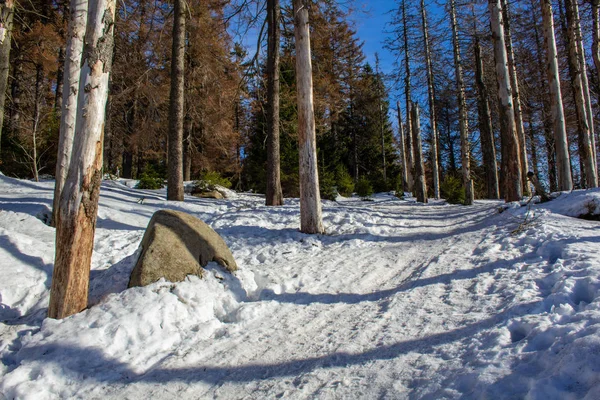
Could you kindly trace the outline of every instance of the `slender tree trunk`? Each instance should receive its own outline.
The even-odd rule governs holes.
[[[50,318],[63,318],[83,310],[87,305],[90,269],[101,181],[103,132],[108,88],[108,77],[111,69],[114,19],[116,0],[90,0],[88,21],[85,42],[86,53],[83,55],[79,91],[78,108],[87,111],[77,114],[76,129],[77,134],[73,146],[73,154],[66,183],[62,192],[57,222],[55,263],[52,281],[48,314]]]
[[[190,116],[186,114],[185,120],[185,124],[183,144],[183,181],[191,181],[191,173],[192,159],[191,155],[192,145],[192,138],[193,122]]]
[[[324,233],[322,218],[316,151],[316,135],[313,100],[313,87],[310,42],[309,15],[308,10],[310,1],[306,0],[293,0],[295,41],[296,45],[296,73],[298,112],[299,160],[300,184],[301,233]]]
[[[183,178],[183,148],[184,110],[184,100],[185,86],[184,82],[185,68],[185,43],[186,5],[185,0],[174,0],[174,13],[173,36],[171,64],[171,79],[169,121],[168,177],[167,196],[167,200],[184,201]]]
[[[527,177],[528,167],[528,161],[526,137],[523,121],[523,117],[518,79],[515,61],[512,41],[512,37],[510,29],[510,15],[509,4],[507,0],[501,0],[501,4],[503,16],[503,20],[505,31],[505,41],[508,59],[508,64],[511,83],[513,102],[513,109],[518,140],[518,145],[520,160],[522,191],[523,195],[530,196],[531,192]]]
[[[407,131],[405,147],[407,166],[407,178],[409,191],[412,191],[414,182],[413,175],[415,165],[414,164],[414,146],[412,142],[412,129],[411,112],[410,108],[412,103],[411,84],[410,55],[408,40],[408,33],[406,9],[406,0],[402,0],[403,24],[404,41],[403,41],[405,57],[405,92],[406,114],[406,127]]]
[[[400,155],[400,159],[402,171],[402,190],[406,192],[408,189],[408,185],[407,164],[405,147],[404,130],[404,125],[402,120],[402,116],[400,107],[400,103],[398,100],[397,104],[398,126],[399,126],[398,131],[399,139]]]
[[[589,89],[587,83],[587,76],[584,83],[584,65],[579,53],[584,48],[579,45],[580,34],[578,10],[576,5],[576,1],[570,0],[564,0],[567,26],[566,33],[566,37],[569,49],[569,67],[571,76],[571,80],[576,106],[576,113],[579,131],[579,141],[580,161],[583,166],[582,172],[585,176],[585,185],[588,189],[597,187],[597,181],[596,164],[594,158],[594,153],[592,144],[593,132],[589,114],[591,110],[588,106]],[[585,55],[583,55],[583,61],[585,64]]]
[[[537,4],[535,0],[531,0],[531,5],[530,9],[532,14],[532,20],[536,22],[532,24],[536,49],[536,58],[539,76],[539,81],[545,89],[541,99],[542,106],[541,108],[542,120],[544,131],[545,147],[548,165],[548,179],[550,192],[555,192],[558,190],[557,171],[556,157],[554,139],[553,126],[553,122],[550,117],[551,113],[551,107],[549,97],[545,94],[550,92],[547,76],[547,68],[543,59],[543,47],[541,41],[537,23],[538,17],[536,12],[537,8]]]
[[[64,73],[64,66],[65,60],[64,47],[61,46],[59,49],[58,58],[58,65],[56,78],[56,82],[54,104],[54,110],[58,112],[60,110],[62,98]]]
[[[550,93],[552,108],[552,116],[555,146],[558,181],[558,190],[572,190],[573,186],[570,165],[570,156],[568,150],[568,144],[560,83],[560,79],[557,53],[554,29],[554,20],[551,0],[541,0],[544,38],[547,56],[548,75],[548,79],[550,86]]]
[[[585,99],[587,118],[588,116],[588,125],[590,133],[590,138],[593,161],[594,168],[596,173],[596,180],[595,182],[597,188],[598,184],[598,176],[597,157],[595,133],[594,112],[592,106],[589,79],[588,81],[587,63],[583,41],[578,3],[577,1],[573,1],[573,10],[576,23],[575,26],[576,41],[578,49],[579,63],[581,67],[582,86]]]
[[[279,23],[280,15],[280,9],[279,0],[267,0],[267,25],[268,37],[267,72],[267,173],[266,206],[276,206],[283,205],[283,197],[281,185],[280,170],[280,164],[279,101],[279,87],[280,83],[279,76],[280,42],[280,27]]]
[[[425,173],[424,162],[422,154],[422,146],[420,126],[420,116],[418,104],[413,104],[411,110],[412,125],[413,133],[412,131],[415,159],[415,176],[414,189],[417,202],[426,203],[428,202],[427,195],[427,190]]]
[[[457,25],[455,0],[450,0],[450,6],[453,43],[453,47],[456,79],[458,96],[459,118],[461,142],[461,158],[463,185],[465,189],[465,205],[472,205],[474,200],[473,186],[471,181],[470,172],[470,152],[469,133],[467,109],[465,94],[462,66],[458,36],[458,29]]]
[[[519,139],[517,131],[513,103],[513,96],[507,51],[506,50],[502,8],[500,0],[489,0],[489,8],[496,67],[496,74],[498,85],[498,99],[500,115],[501,141],[501,168],[503,195],[506,202],[519,201],[522,197],[522,190],[521,167],[519,145]]]
[[[531,148],[531,157],[533,172],[538,181],[540,176],[539,171],[538,160],[536,138],[536,134],[533,123],[533,105],[529,102],[526,108],[530,111],[528,112],[529,126],[529,132],[528,132],[530,140]]]
[[[21,129],[21,97],[22,93],[20,85],[21,85],[21,78],[23,74],[23,63],[22,54],[18,54],[14,59],[13,73],[11,89],[12,105],[11,112],[10,129],[13,136],[18,136]]]
[[[42,65],[36,63],[36,75],[35,86],[34,105],[32,129],[32,140],[33,144],[32,153],[32,169],[34,180],[39,183],[39,177],[37,161],[37,135],[40,119],[40,111],[42,99],[41,96],[41,89],[43,77],[43,70]]]
[[[481,55],[481,47],[478,34],[479,33],[475,32],[475,41],[474,46],[475,54],[477,93],[478,91],[478,106],[479,124],[483,163],[486,177],[487,197],[490,199],[499,199],[499,189],[497,163],[495,144],[489,100],[489,93],[486,85],[484,79],[483,61]]]
[[[427,18],[424,0],[421,0],[422,25],[425,51],[427,75],[428,93],[429,114],[431,130],[431,158],[433,178],[433,196],[436,200],[440,198],[440,190],[439,186],[440,182],[440,178],[438,160],[438,150],[437,146],[438,136],[438,131],[436,117],[435,98],[435,94],[433,76],[433,72],[429,39],[429,35],[427,22]]]
[[[383,106],[382,107],[381,97],[379,101],[380,121],[381,144],[382,154],[382,160],[383,176],[383,180],[385,184],[386,188],[387,186],[387,182],[386,163],[385,144],[384,129]]]
[[[52,218],[52,225],[56,227],[56,219],[58,215],[61,195],[70,166],[77,114],[78,95],[81,70],[81,61],[87,22],[88,1],[71,0],[70,7],[70,18],[68,28],[63,83],[64,88],[62,97],[60,129],[55,178],[55,183]]]
[[[592,8],[593,29],[592,50],[592,56],[594,63],[596,71],[596,78],[600,85],[600,15],[600,0],[591,0]],[[596,162],[597,172],[600,168],[600,166],[598,163],[597,148],[600,137],[595,137],[598,135],[597,130],[593,137],[594,141],[594,151]],[[590,116],[593,122],[593,111]]]
[[[3,18],[0,24],[0,103],[0,145],[1,143],[4,121],[6,96],[10,66],[10,55],[13,24],[14,8],[14,0],[6,0],[0,7],[0,14]],[[1,152],[1,146],[0,149],[0,162],[2,161]]]

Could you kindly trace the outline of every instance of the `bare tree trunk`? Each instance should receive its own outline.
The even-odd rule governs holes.
[[[387,187],[387,183],[386,162],[385,145],[384,128],[383,107],[381,101],[381,97],[379,101],[380,121],[381,144],[382,152],[382,158],[383,176],[383,180],[385,184],[386,188]]]
[[[475,73],[478,95],[478,109],[481,144],[483,163],[486,177],[487,197],[490,199],[499,199],[499,194],[498,174],[495,143],[489,101],[489,93],[484,80],[484,76],[483,63],[481,55],[481,47],[478,34],[479,33],[475,32],[475,41],[474,45],[476,70]]]
[[[590,116],[591,108],[588,108],[589,89],[587,85],[587,75],[584,83],[584,71],[585,55],[583,55],[583,65],[580,50],[584,50],[579,44],[580,35],[578,10],[576,5],[576,1],[570,0],[565,0],[564,4],[566,13],[567,29],[566,33],[569,50],[569,67],[571,75],[572,87],[576,105],[576,113],[578,124],[580,138],[579,139],[580,160],[583,165],[584,169],[581,171],[585,173],[585,184],[587,188],[593,188],[597,187],[597,176],[592,143],[593,133]]]
[[[62,192],[57,222],[55,266],[52,281],[48,314],[50,318],[63,318],[83,310],[87,305],[90,269],[101,181],[103,130],[108,89],[108,77],[111,70],[114,20],[116,0],[90,0],[88,21],[85,42],[86,53],[83,55],[79,91],[78,108],[87,112],[77,114],[76,129],[77,134],[73,146],[73,154],[66,183]]]
[[[429,114],[431,130],[431,158],[433,178],[433,195],[434,199],[440,199],[440,190],[439,186],[440,182],[439,166],[438,161],[438,150],[437,146],[438,138],[438,131],[436,117],[435,98],[435,94],[433,76],[433,72],[429,39],[429,35],[427,23],[427,18],[424,0],[421,0],[422,25],[426,60],[427,77]]]
[[[558,181],[558,190],[572,190],[573,187],[570,166],[570,158],[568,150],[568,144],[560,84],[560,79],[554,29],[554,20],[551,0],[541,0],[544,36],[544,40],[547,54],[548,78],[550,86],[550,93],[552,108],[552,116],[555,146]]]
[[[540,175],[539,171],[537,149],[536,138],[535,130],[533,124],[533,105],[529,102],[527,108],[529,111],[528,115],[529,123],[529,135],[531,147],[531,156],[533,172],[534,176],[539,180]]]
[[[511,83],[513,102],[513,109],[517,134],[520,160],[522,187],[522,193],[526,196],[530,196],[531,192],[527,177],[528,167],[528,160],[526,138],[524,126],[518,78],[516,68],[512,41],[512,37],[510,29],[510,15],[509,4],[507,0],[502,0],[501,3],[505,33],[505,38],[508,60],[508,64]]]
[[[168,176],[167,200],[184,201],[183,178],[183,151],[184,107],[184,100],[185,86],[184,82],[185,68],[185,41],[186,7],[185,0],[174,0],[174,7],[173,40],[172,48],[171,69],[170,107],[169,112]]]
[[[79,83],[81,71],[81,60],[83,51],[84,37],[86,30],[88,1],[71,0],[70,7],[70,19],[68,28],[64,72],[63,92],[62,97],[60,130],[55,177],[55,184],[52,217],[52,225],[56,227],[56,220],[58,215],[61,195],[66,179],[70,164],[76,123]]]
[[[33,154],[31,159],[32,163],[32,169],[34,180],[39,183],[39,177],[37,161],[37,135],[40,119],[40,111],[42,98],[41,97],[41,88],[43,76],[43,70],[42,65],[36,63],[36,75],[34,97],[34,105],[32,129],[32,140],[33,144],[32,153]]]
[[[405,147],[404,130],[404,125],[402,120],[402,116],[400,107],[400,103],[398,100],[397,104],[398,126],[399,126],[398,131],[399,139],[400,155],[400,159],[402,170],[402,190],[406,192],[408,189],[408,185],[407,164]]]
[[[474,201],[473,187],[470,175],[470,152],[469,133],[467,109],[460,51],[458,36],[458,29],[457,25],[455,0],[450,0],[450,6],[452,30],[454,59],[458,97],[459,117],[461,144],[461,158],[463,185],[465,189],[465,205],[472,205]]]
[[[427,190],[425,172],[424,163],[422,153],[422,146],[420,124],[420,118],[419,107],[416,103],[412,105],[411,111],[412,125],[413,133],[412,131],[415,159],[415,176],[414,189],[417,202],[426,203],[428,202],[427,195]]]
[[[498,83],[498,98],[500,113],[501,143],[501,168],[503,195],[506,202],[519,201],[522,197],[522,190],[521,167],[519,147],[519,141],[513,107],[513,96],[505,39],[502,8],[500,0],[489,0],[489,8],[496,67],[496,75]]]
[[[300,189],[301,233],[324,233],[322,218],[316,151],[316,135],[313,100],[313,88],[308,7],[310,3],[308,0],[293,0],[296,53],[296,72],[298,112],[299,159]]]
[[[554,141],[553,124],[550,117],[551,113],[551,105],[548,96],[543,95],[541,100],[542,104],[541,112],[544,131],[545,147],[548,165],[548,179],[550,192],[554,192],[558,190],[557,171],[555,147]],[[547,69],[543,60],[543,50],[538,29],[538,24],[534,23],[532,27],[533,29],[536,48],[536,58],[540,82],[544,85],[544,90],[548,84],[547,75],[543,72]],[[532,14],[532,20],[537,22],[538,19],[536,11],[537,7],[535,0],[531,0],[531,5],[530,9]],[[548,86],[548,93],[550,91]]]
[[[407,179],[409,192],[413,190],[414,178],[413,180],[414,162],[414,146],[412,142],[412,125],[410,108],[412,103],[411,84],[410,53],[408,43],[408,34],[406,8],[406,0],[402,0],[404,44],[405,62],[405,87],[406,119],[406,127],[407,131],[405,147],[407,166]]]
[[[279,113],[280,109],[279,104],[279,87],[280,31],[279,18],[280,20],[280,7],[279,0],[267,0],[268,45],[267,64],[267,173],[266,206],[276,206],[283,205],[283,197],[281,185],[280,170],[280,152]]]
[[[191,181],[191,173],[192,159],[191,155],[192,147],[192,137],[193,123],[192,118],[187,114],[185,118],[185,123],[183,143],[183,181]]]
[[[10,56],[12,32],[13,27],[14,5],[14,0],[6,0],[0,7],[0,15],[2,16],[2,20],[0,24],[0,107],[0,145],[2,136],[4,122],[6,94],[8,85],[8,81],[10,66]],[[1,154],[1,146],[0,149],[0,162],[2,161]]]

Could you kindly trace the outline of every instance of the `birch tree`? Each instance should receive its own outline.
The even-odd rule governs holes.
[[[280,28],[279,24],[280,14],[280,7],[279,0],[267,0],[267,23],[268,39],[267,62],[267,173],[266,206],[277,206],[283,204],[283,197],[281,185],[280,170],[279,110],[279,79],[280,39]]]
[[[548,80],[550,89],[552,122],[554,135],[558,184],[558,189],[562,191],[573,189],[570,165],[570,157],[568,149],[568,144],[560,83],[560,79],[554,27],[554,18],[551,0],[540,0],[542,10],[542,14],[544,41],[547,59],[547,68]]]
[[[299,154],[301,232],[311,234],[324,232],[322,217],[317,164],[316,145],[316,133],[313,100],[313,91],[309,19],[309,0],[293,0],[294,24],[296,55],[296,72],[297,94]]]
[[[83,310],[87,305],[90,269],[101,181],[103,138],[103,130],[108,92],[108,83],[112,59],[114,20],[116,0],[90,0],[87,26],[84,44],[85,51],[82,58],[78,103],[78,109],[86,111],[77,114],[75,139],[73,145],[73,153],[66,182],[61,195],[56,233],[56,250],[54,270],[52,278],[48,316],[52,318],[63,318]]]
[[[168,168],[167,200],[184,201],[183,178],[183,139],[184,121],[185,61],[185,31],[186,9],[185,0],[174,0],[174,7],[173,37],[172,48],[169,120]]]
[[[461,143],[461,153],[462,175],[463,185],[465,189],[465,205],[472,205],[474,200],[473,186],[471,181],[470,172],[470,152],[469,133],[467,109],[465,94],[465,89],[462,69],[462,65],[458,35],[458,30],[456,14],[456,7],[455,0],[450,0],[450,14],[452,30],[452,37],[454,58],[456,82],[457,86],[459,114],[459,119]]]
[[[52,223],[55,227],[58,213],[61,195],[69,169],[71,158],[77,113],[77,106],[80,76],[81,72],[81,61],[83,50],[83,41],[86,30],[88,1],[70,0],[70,17],[67,36],[66,53],[64,62],[63,85],[60,128],[56,168]]]

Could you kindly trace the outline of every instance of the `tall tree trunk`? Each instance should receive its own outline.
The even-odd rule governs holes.
[[[382,157],[383,179],[385,185],[387,188],[387,181],[386,162],[385,143],[384,128],[383,107],[382,102],[380,97],[379,103],[380,121],[380,126]]]
[[[58,112],[60,111],[60,108],[62,99],[64,72],[65,55],[64,54],[64,47],[61,46],[59,49],[58,58],[58,65],[56,78],[56,82],[54,104],[54,110]]]
[[[409,191],[413,191],[414,178],[413,180],[414,164],[414,146],[412,142],[412,125],[410,108],[412,103],[411,84],[410,55],[408,40],[408,33],[406,9],[406,0],[402,0],[403,29],[404,39],[403,41],[405,57],[405,88],[406,120],[406,127],[407,131],[405,147],[407,166],[407,178]]]
[[[111,69],[114,19],[116,0],[89,0],[89,14],[85,42],[86,53],[83,55],[79,91],[78,108],[87,112],[77,114],[75,139],[73,145],[73,154],[66,183],[62,192],[57,222],[55,263],[52,281],[48,314],[49,318],[63,318],[83,310],[87,305],[90,269],[101,181],[103,132],[108,88],[108,77]]]
[[[309,0],[293,0],[296,55],[296,70],[298,121],[299,152],[300,193],[301,233],[324,233],[322,218],[316,151],[316,132],[314,115],[312,69],[310,43],[309,14],[308,15]]]
[[[422,146],[420,124],[420,118],[419,107],[416,103],[411,106],[412,129],[413,129],[412,134],[413,138],[415,161],[414,189],[417,202],[426,203],[428,202],[427,195],[427,190],[425,173],[424,162],[422,154]]]
[[[463,185],[465,189],[465,205],[472,205],[474,200],[473,186],[471,181],[470,172],[470,152],[469,133],[467,109],[465,94],[462,66],[458,36],[458,29],[457,25],[455,0],[450,0],[450,6],[454,57],[456,81],[458,96],[459,118],[461,142],[461,153],[462,175]]]
[[[555,144],[558,185],[558,190],[572,190],[573,186],[570,165],[570,156],[568,150],[568,144],[560,84],[558,61],[554,29],[554,20],[551,0],[541,0],[544,37],[545,46],[547,55],[547,69],[550,91],[554,137]]]
[[[408,185],[407,164],[405,147],[404,130],[404,125],[402,120],[402,116],[400,107],[400,103],[398,100],[397,105],[398,127],[399,142],[400,160],[402,171],[402,190],[406,192],[408,189]]]
[[[497,164],[495,144],[489,100],[489,93],[484,78],[484,69],[481,53],[481,47],[478,34],[479,33],[475,32],[475,41],[474,45],[476,69],[475,74],[478,96],[478,107],[479,125],[483,163],[486,177],[487,197],[490,199],[499,199],[499,189]]]
[[[555,147],[554,141],[553,124],[550,117],[551,113],[551,107],[549,99],[545,92],[550,92],[549,85],[547,78],[546,67],[543,58],[543,47],[541,41],[537,23],[538,17],[536,12],[537,8],[537,4],[535,0],[531,0],[531,8],[532,20],[536,22],[532,24],[536,49],[536,56],[537,68],[539,75],[539,81],[545,90],[541,98],[542,108],[541,106],[542,121],[544,132],[545,145],[548,167],[548,179],[550,192],[555,192],[558,190],[557,171]]]
[[[279,88],[280,82],[279,78],[280,40],[280,27],[279,23],[280,15],[280,7],[279,0],[267,0],[267,22],[268,40],[267,63],[267,173],[266,206],[276,206],[283,205],[283,197],[281,185],[280,170],[280,160],[279,105]]]
[[[593,28],[592,51],[592,56],[594,63],[596,71],[596,78],[600,85],[600,0],[591,0],[592,8]],[[600,141],[600,136],[597,135],[600,130],[596,130],[596,132],[593,137],[594,141],[594,152],[596,161],[596,165],[597,171],[600,170],[600,166],[598,163],[598,157],[597,155],[598,151],[597,147]],[[593,111],[590,116],[593,122]]]
[[[168,173],[167,200],[184,201],[183,178],[183,148],[184,110],[184,97],[185,87],[184,83],[185,67],[185,43],[186,5],[185,0],[174,0],[174,9],[173,38],[172,48],[169,120]]]
[[[496,74],[498,85],[498,99],[500,115],[501,141],[501,168],[503,195],[506,202],[519,201],[522,197],[522,190],[521,167],[518,136],[514,112],[510,73],[504,33],[502,8],[500,0],[489,0],[489,8],[496,67]]]
[[[39,177],[37,161],[37,135],[40,121],[41,105],[42,100],[41,95],[41,89],[43,77],[43,69],[41,64],[36,64],[36,75],[34,95],[34,108],[32,122],[32,145],[33,143],[31,162],[32,160],[32,171],[35,182],[39,182]]]
[[[529,102],[526,108],[528,110],[529,128],[529,135],[531,147],[531,156],[532,166],[533,170],[532,171],[537,179],[539,180],[540,175],[539,171],[537,150],[536,137],[536,133],[534,128],[533,119],[534,118],[533,113],[533,105]]]
[[[528,161],[526,137],[523,121],[523,117],[518,79],[515,61],[512,41],[512,37],[510,29],[510,15],[509,4],[507,0],[502,0],[501,3],[505,33],[505,40],[508,59],[508,64],[511,83],[513,102],[513,109],[517,134],[521,168],[522,193],[526,196],[530,196],[531,192],[527,176],[528,168]]]
[[[81,70],[81,61],[87,22],[88,1],[70,0],[70,18],[68,28],[63,83],[64,88],[62,97],[60,129],[55,177],[55,184],[52,217],[52,225],[56,227],[56,219],[58,215],[61,195],[70,166],[77,114],[78,95]]]
[[[431,130],[431,158],[433,178],[433,196],[436,200],[440,198],[440,190],[439,186],[440,182],[439,166],[438,161],[438,150],[437,146],[438,138],[438,131],[436,118],[435,99],[435,94],[433,76],[433,72],[429,39],[429,35],[427,22],[427,18],[424,0],[421,0],[421,6],[422,24],[426,61],[427,76],[429,113]]]
[[[584,84],[584,64],[582,65],[579,51],[584,49],[579,44],[579,22],[578,9],[576,9],[576,1],[570,0],[565,0],[564,3],[567,23],[566,36],[568,46],[569,68],[571,76],[571,82],[576,105],[577,124],[579,129],[579,141],[580,161],[584,168],[582,172],[585,176],[585,185],[588,189],[597,187],[597,179],[596,166],[592,144],[593,132],[591,128],[589,114],[590,111],[586,97],[589,97],[589,89],[587,85],[587,76]],[[583,55],[583,60],[585,64],[585,55]]]
[[[192,118],[187,114],[185,118],[185,123],[183,145],[183,181],[191,181],[191,177],[192,155],[191,157],[192,145],[193,123]]]
[[[0,22],[0,101],[0,145],[1,143],[4,121],[6,96],[10,66],[10,55],[13,24],[14,8],[14,0],[6,0],[0,7],[0,14],[3,18]],[[2,161],[1,152],[1,146],[0,149],[0,162]]]

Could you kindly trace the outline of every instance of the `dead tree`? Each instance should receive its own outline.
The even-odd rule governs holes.
[[[422,147],[420,123],[419,107],[416,103],[412,105],[411,110],[413,144],[414,144],[415,165],[414,186],[415,196],[418,202],[427,203],[427,189],[424,164],[422,152]]]
[[[63,86],[60,129],[57,158],[52,220],[52,225],[56,227],[56,221],[61,195],[69,169],[74,138],[77,113],[77,106],[81,68],[81,61],[83,50],[83,41],[86,30],[87,21],[88,1],[71,0],[70,7],[70,19],[68,29],[63,78]]]
[[[554,27],[554,18],[551,0],[541,0],[543,26],[544,40],[547,58],[547,71],[550,90],[552,118],[556,155],[556,164],[558,179],[558,189],[562,191],[568,190],[572,190],[573,186],[570,165],[570,157],[568,149],[568,144],[560,83],[559,69]]]
[[[78,110],[86,110],[77,115],[75,139],[73,145],[73,152],[66,182],[61,195],[57,221],[55,262],[50,295],[48,314],[49,318],[63,318],[83,310],[87,305],[91,259],[92,254],[102,173],[103,130],[112,57],[114,21],[116,0],[90,0],[87,28],[85,38],[85,51],[82,58],[78,105]]]
[[[297,94],[299,151],[300,194],[301,232],[310,234],[319,233],[324,233],[322,219],[321,202],[319,188],[316,147],[316,133],[313,100],[313,86],[310,41],[309,16],[308,10],[310,2],[306,0],[293,0],[295,41],[296,47],[296,72]]]
[[[467,109],[465,94],[465,90],[460,49],[458,38],[458,31],[455,0],[450,0],[450,14],[451,19],[453,47],[455,70],[458,98],[459,118],[461,145],[461,153],[462,175],[463,186],[465,189],[465,205],[472,205],[474,201],[473,185],[471,181],[470,172],[470,152],[469,133]]]
[[[506,202],[519,201],[522,197],[522,188],[521,167],[519,147],[519,142],[514,113],[510,73],[504,32],[502,6],[500,0],[488,0],[489,9],[496,68],[496,74],[498,85],[498,99],[500,115],[501,145],[501,170],[503,195]]]

